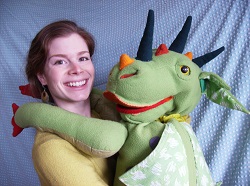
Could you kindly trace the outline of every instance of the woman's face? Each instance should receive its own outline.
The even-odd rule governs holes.
[[[39,74],[37,75],[42,85],[47,85],[50,92],[56,104],[59,105],[71,102],[79,102],[84,101],[88,98],[93,86],[94,78],[94,68],[89,52],[87,45],[84,39],[79,35],[74,33],[66,37],[60,37],[52,40],[49,46],[49,51],[45,65],[44,74]]]

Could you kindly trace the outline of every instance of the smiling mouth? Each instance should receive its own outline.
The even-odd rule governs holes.
[[[114,94],[108,91],[106,91],[105,93],[104,91],[104,96],[108,99],[116,103],[118,103],[117,104],[116,108],[119,113],[130,114],[138,114],[149,110],[157,107],[167,102],[171,101],[174,97],[175,96],[170,96],[161,100],[158,102],[154,104],[146,106],[141,106],[131,105],[126,103],[122,101]]]
[[[67,83],[67,86],[72,87],[79,87],[85,85],[87,81],[85,80],[82,81],[72,82]]]
[[[173,96],[169,96],[171,97],[168,97],[152,105],[141,107],[127,107],[117,104],[117,108],[116,106],[118,112],[120,113],[129,114],[138,114],[149,110],[157,107],[173,99]]]

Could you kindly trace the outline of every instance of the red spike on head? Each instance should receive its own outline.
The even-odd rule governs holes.
[[[155,56],[158,56],[163,54],[167,54],[169,51],[166,45],[165,44],[161,44],[156,51]]]

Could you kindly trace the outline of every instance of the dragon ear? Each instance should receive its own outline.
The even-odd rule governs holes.
[[[230,91],[230,88],[224,81],[221,77],[213,73],[207,72],[202,72],[199,77],[201,85],[201,89],[208,99],[222,106],[224,106],[233,109],[238,110],[245,113],[250,114],[250,112],[233,96]]]

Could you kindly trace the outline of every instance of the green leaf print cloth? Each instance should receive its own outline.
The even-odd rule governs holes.
[[[210,172],[206,163],[201,149],[199,145],[196,137],[191,127],[188,123],[184,122],[179,122],[174,119],[165,124],[165,128],[160,140],[156,148],[148,157],[118,178],[126,185],[133,186],[152,186],[150,185],[159,186],[191,186],[195,185],[202,186],[209,186],[220,185],[220,183],[216,184],[213,181]]]

